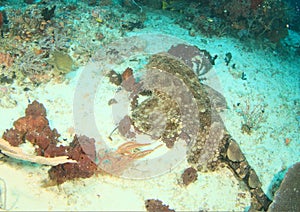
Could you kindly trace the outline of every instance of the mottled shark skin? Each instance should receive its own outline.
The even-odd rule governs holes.
[[[170,83],[170,90],[174,90],[174,85],[183,83],[193,97],[192,99],[186,99],[186,94],[179,87],[175,89],[175,93],[170,92],[165,88],[161,90],[157,89],[153,90],[146,100],[137,103],[132,110],[132,117],[133,124],[139,131],[147,133],[151,130],[151,124],[155,123],[154,119],[162,116],[166,116],[164,126],[166,126],[164,132],[160,132],[160,138],[163,141],[171,148],[173,143],[179,138],[184,139],[190,147],[187,151],[187,159],[188,163],[199,171],[214,171],[222,164],[226,164],[234,173],[237,178],[245,183],[250,190],[252,198],[251,209],[256,210],[267,210],[271,201],[265,194],[261,188],[261,184],[255,171],[247,161],[238,144],[231,136],[226,129],[219,114],[218,114],[214,97],[209,95],[213,93],[207,90],[207,87],[200,83],[198,78],[191,68],[176,58],[166,53],[161,53],[152,55],[147,66],[147,71],[144,83],[144,89],[151,89],[151,84],[155,83],[159,80],[166,80],[163,83],[167,88]],[[158,78],[151,78],[150,74],[154,74],[157,71],[166,74],[166,77]],[[178,82],[166,79],[168,74],[171,76],[175,76]],[[196,130],[195,137],[191,143],[191,131]],[[193,102],[196,103],[196,110],[190,108]],[[159,115],[153,117],[153,114],[164,114],[159,116]],[[199,120],[191,121],[196,118]],[[158,121],[159,124],[164,121]],[[159,135],[153,135],[154,137]]]

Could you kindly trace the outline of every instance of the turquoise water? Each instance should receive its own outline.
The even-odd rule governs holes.
[[[156,0],[152,1],[136,0],[113,1],[107,0],[47,1],[15,1],[0,1],[0,134],[0,209],[16,211],[32,210],[77,211],[244,211],[252,210],[289,211],[299,211],[299,137],[300,97],[299,64],[300,60],[299,1],[260,0],[188,1]]]

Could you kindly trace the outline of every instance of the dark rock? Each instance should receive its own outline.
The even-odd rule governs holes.
[[[175,210],[171,209],[170,210],[168,205],[164,205],[161,200],[149,199],[145,201],[145,207],[148,212],[175,212]]]
[[[228,53],[226,53],[225,57],[224,61],[225,59],[226,66],[228,66],[232,59],[232,55],[229,51]]]
[[[181,177],[182,177],[183,184],[186,186],[187,186],[191,183],[196,181],[198,176],[197,171],[197,170],[192,167],[190,167],[186,169],[185,170]]]
[[[0,29],[2,27],[3,23],[3,15],[1,11],[0,13]]]
[[[45,21],[52,20],[50,19],[54,17],[54,12],[56,8],[56,6],[54,6],[49,10],[48,8],[44,8],[41,13]]]
[[[35,2],[35,0],[25,0],[23,1],[27,4],[34,4]]]
[[[270,212],[285,211],[300,211],[300,179],[300,162],[299,162],[295,164],[290,168],[289,168],[280,186],[278,191],[275,194],[275,196],[273,202],[270,206],[268,211]]]
[[[113,84],[117,85],[118,86],[122,83],[122,79],[121,75],[113,70],[111,70],[106,76],[108,77],[110,82]]]

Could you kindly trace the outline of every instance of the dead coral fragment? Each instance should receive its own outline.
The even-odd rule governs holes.
[[[132,121],[130,117],[126,115],[123,119],[119,122],[118,129],[121,135],[127,137],[127,138],[131,138],[135,136],[135,133],[131,131],[130,130],[132,125]]]
[[[171,209],[170,210],[168,205],[164,205],[161,200],[149,199],[145,201],[145,207],[148,212],[158,212],[156,211],[163,212],[175,212],[175,210]]]
[[[68,180],[82,177],[85,178],[92,176],[97,169],[97,165],[95,163],[96,157],[95,144],[95,140],[84,136],[75,136],[73,140],[70,144],[70,146],[57,146],[59,134],[56,129],[51,130],[48,120],[46,117],[46,110],[42,103],[35,101],[31,104],[29,104],[25,112],[26,116],[20,118],[14,122],[14,127],[2,134],[4,139],[0,139],[0,149],[3,154],[14,158],[32,162],[54,166],[48,172],[52,184],[60,184]],[[23,153],[21,148],[17,146],[24,142],[26,140],[37,146],[36,151],[36,155],[31,155]]]
[[[127,67],[124,72],[123,72],[121,76],[122,76],[122,82],[121,84],[122,86],[125,90],[130,92],[135,90],[137,83],[133,75],[133,70],[131,68]]]
[[[47,114],[46,111],[45,107],[40,103],[36,101],[32,101],[34,102],[28,106],[25,111],[25,115],[28,116],[42,116],[46,117]]]
[[[122,81],[124,81],[128,80],[128,79],[133,77],[133,70],[130,68],[128,66],[122,74]]]
[[[6,131],[3,135],[3,139],[0,139],[0,148],[2,153],[6,155],[14,158],[37,163],[41,164],[50,165],[54,166],[63,163],[77,163],[73,160],[69,160],[66,154],[66,148],[61,146],[60,147],[56,147],[58,140],[59,135],[56,129],[51,130],[49,123],[46,117],[46,110],[44,106],[35,100],[33,103],[28,106],[25,112],[26,116],[20,118],[14,122],[14,127]],[[37,146],[36,151],[37,155],[31,155],[23,153],[21,148],[18,147],[20,144],[25,142],[26,140]],[[63,157],[56,157],[61,156]]]

